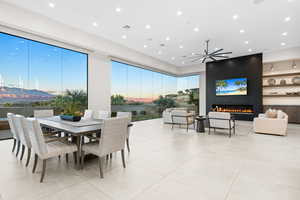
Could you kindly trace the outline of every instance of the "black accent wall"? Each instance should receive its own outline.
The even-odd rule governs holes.
[[[206,111],[209,112],[213,104],[234,105],[253,105],[254,114],[253,116],[245,115],[236,115],[236,119],[247,120],[252,120],[254,116],[256,116],[262,112],[262,71],[263,67],[262,60],[262,54],[255,54],[253,55],[245,56],[223,60],[211,62],[206,63]],[[230,78],[247,78],[248,90],[247,96],[216,96],[216,80],[232,79]]]

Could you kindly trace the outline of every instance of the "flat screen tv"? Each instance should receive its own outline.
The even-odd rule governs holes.
[[[247,95],[247,78],[233,78],[235,79],[217,80],[216,83],[216,95],[219,96],[223,96],[242,95]]]

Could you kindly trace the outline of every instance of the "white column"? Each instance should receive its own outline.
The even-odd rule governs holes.
[[[201,72],[199,76],[199,115],[206,115],[206,72]]]
[[[93,54],[89,54],[89,60],[88,65],[89,63],[88,72],[88,99],[89,109],[94,110],[94,111],[101,110],[110,111],[111,109],[111,62],[109,58],[100,54],[96,53],[91,53]]]

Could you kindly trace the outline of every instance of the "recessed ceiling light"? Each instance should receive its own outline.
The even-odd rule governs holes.
[[[49,7],[54,8],[55,6],[55,4],[53,2],[49,2],[48,6],[49,4]]]
[[[190,54],[195,55],[195,53],[193,52]]]
[[[243,43],[248,44],[249,44],[249,41],[246,41]]]
[[[170,58],[173,60],[175,60],[175,57]]]
[[[198,26],[197,28],[196,26],[194,29],[195,32],[198,32],[199,30]]]
[[[182,11],[178,10],[177,12],[177,16],[180,16],[184,13]]]
[[[287,32],[283,32],[282,35],[283,36],[287,36],[288,33]]]
[[[291,17],[287,16],[289,17],[285,17],[284,21],[287,22],[289,22],[291,19]]]
[[[252,51],[251,47],[250,49],[248,49],[249,52],[253,52]]]
[[[246,30],[242,29],[241,28],[240,33],[245,33],[245,31]]]
[[[184,60],[183,62],[182,60],[182,64],[185,64]]]
[[[149,46],[145,45],[144,44],[144,48],[147,48]]]
[[[122,35],[122,39],[127,39],[127,36],[126,35]]]
[[[166,40],[169,41],[170,39],[169,35],[168,37],[167,35]]]
[[[285,46],[286,44],[287,43],[283,42],[282,41],[281,46]]]
[[[162,53],[161,49],[160,51],[159,49],[158,54],[161,55]]]
[[[122,9],[120,7],[116,7],[115,11],[117,12],[121,12]]]
[[[240,17],[236,14],[235,15],[234,14],[232,18],[235,20],[236,20]]]
[[[178,47],[181,49],[184,47],[181,45]]]
[[[148,24],[144,27],[147,29],[150,29],[151,27],[152,26]]]
[[[92,24],[94,27],[98,27],[98,23],[97,22],[93,22]]]

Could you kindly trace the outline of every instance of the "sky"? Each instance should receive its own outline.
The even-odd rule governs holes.
[[[248,79],[245,78],[237,78],[233,79],[228,79],[223,81],[226,81],[228,83],[228,87],[224,88],[220,88],[220,91],[228,91],[235,90],[241,87],[242,86],[240,86],[235,85],[236,80],[237,81],[243,81]]]
[[[33,41],[14,36],[8,35],[4,33],[0,33],[0,74],[5,86],[14,87],[20,87],[28,89],[37,89],[45,91],[53,91],[58,93],[67,89],[80,89],[86,91],[87,85],[87,55],[85,54],[65,49]]]
[[[156,99],[160,95],[172,94],[176,94],[180,90],[195,88],[199,88],[199,76],[194,76],[182,77],[178,78],[164,74],[144,69],[113,61],[112,64],[112,94],[120,94],[128,98],[149,98]]]

